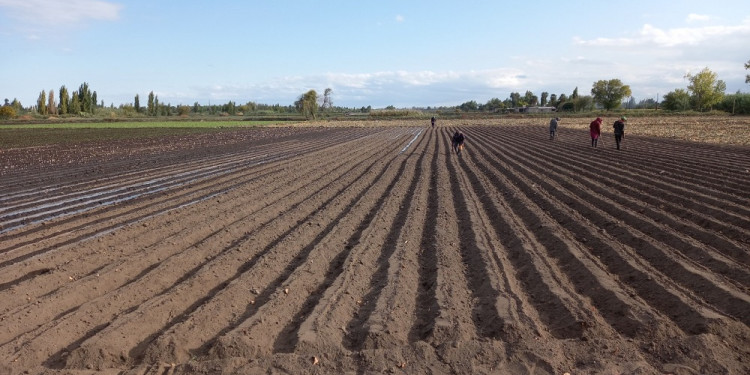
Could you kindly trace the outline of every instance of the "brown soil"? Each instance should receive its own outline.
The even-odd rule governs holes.
[[[437,127],[365,127],[252,129],[150,140],[105,142],[2,150],[0,163],[0,374],[217,374],[296,373],[617,374],[748,374],[750,365],[750,148],[712,145],[628,134],[619,152],[609,134],[591,149],[586,129],[563,128],[555,141],[548,140],[545,126],[471,126],[455,123]],[[461,156],[450,153],[450,134],[459,127],[467,135],[467,147]]]

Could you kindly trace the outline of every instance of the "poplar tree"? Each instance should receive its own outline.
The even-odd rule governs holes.
[[[93,101],[92,95],[88,85],[89,84],[85,82],[80,85],[78,92],[80,107],[80,111],[87,113],[92,113]]]
[[[80,114],[81,110],[81,105],[78,91],[74,91],[71,96],[71,101],[69,105],[69,111],[68,113],[77,115]]]
[[[140,111],[140,107],[139,96],[140,95],[136,94],[134,100],[134,108],[137,113],[141,112]]]
[[[38,113],[43,115],[47,114],[47,110],[46,91],[42,90],[38,98],[37,103],[37,111]]]
[[[155,116],[156,112],[155,107],[155,97],[153,92],[152,90],[149,94],[148,98],[147,109],[147,114],[150,116]]]
[[[69,113],[69,104],[70,100],[67,88],[63,85],[59,90],[59,114],[65,114]]]
[[[48,103],[47,107],[48,111],[49,114],[56,115],[57,113],[57,107],[54,96],[54,90],[50,90],[48,96]]]

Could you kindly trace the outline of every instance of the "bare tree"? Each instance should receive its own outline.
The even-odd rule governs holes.
[[[324,92],[324,96],[323,100],[322,109],[325,110],[331,109],[333,105],[332,98],[332,94],[333,90],[330,88],[326,88]]]

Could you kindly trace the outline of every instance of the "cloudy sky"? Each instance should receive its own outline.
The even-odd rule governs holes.
[[[414,0],[348,1],[337,0],[207,1],[177,0],[0,0],[0,98],[18,99],[25,107],[34,104],[40,92],[65,86],[72,91],[85,81],[106,105],[132,103],[136,93],[144,100],[152,90],[162,102],[173,104],[244,102],[290,105],[305,91],[332,89],[334,105],[347,106],[400,107],[451,106],[474,100],[482,104],[493,98],[507,99],[511,92],[570,94],[577,86],[580,94],[588,94],[595,80],[618,78],[631,87],[635,100],[661,97],[671,90],[688,87],[685,75],[707,67],[727,83],[727,92],[750,92],[743,63],[750,61],[750,0],[678,1],[534,1],[530,2]]]

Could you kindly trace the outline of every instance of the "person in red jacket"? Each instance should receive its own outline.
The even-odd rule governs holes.
[[[591,143],[592,147],[597,147],[598,140],[600,136],[601,132],[601,125],[603,120],[601,118],[597,117],[595,120],[590,123],[590,127]]]

